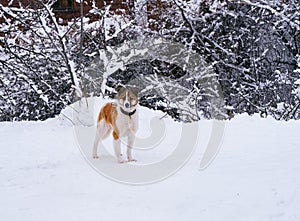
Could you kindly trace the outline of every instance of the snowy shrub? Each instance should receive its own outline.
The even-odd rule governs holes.
[[[266,1],[242,0],[238,1],[222,0],[178,0],[136,1],[136,10],[133,17],[110,11],[110,3],[99,9],[94,5],[91,10],[83,19],[82,25],[79,19],[62,26],[58,23],[51,7],[54,1],[48,1],[39,1],[38,7],[23,7],[21,3],[18,8],[0,5],[0,46],[0,120],[42,120],[57,115],[63,107],[84,96],[112,96],[113,89],[117,84],[130,82],[132,77],[141,79],[139,87],[141,91],[141,104],[150,108],[162,110],[177,120],[192,121],[204,118],[229,118],[236,114],[245,112],[249,114],[260,113],[262,117],[269,115],[281,120],[300,119],[299,81],[300,33],[300,6],[297,0],[283,1]],[[197,54],[203,58],[214,74],[208,81],[204,72],[192,73],[172,60],[167,61],[161,56],[133,62],[118,69],[118,63],[111,67],[110,72],[99,72],[100,69],[107,69],[106,65],[114,58],[114,52],[112,48],[132,40],[161,38],[180,43],[185,51]],[[222,91],[222,96],[217,99],[215,91]],[[90,16],[95,16],[100,19],[92,22]]]
[[[163,30],[158,30],[156,34],[162,34],[166,37],[180,42],[203,56],[209,64],[213,64],[222,88],[226,105],[235,113],[241,113],[246,112],[250,114],[259,113],[264,116],[271,115],[278,119],[287,119],[296,118],[295,114],[299,112],[299,99],[293,92],[297,86],[295,82],[300,78],[297,65],[297,58],[300,52],[300,5],[295,1],[252,1],[248,0],[234,1],[212,0],[196,0],[192,1],[174,1],[168,9],[168,13],[163,13],[160,18],[160,26]],[[280,109],[276,108],[279,103],[286,104]]]

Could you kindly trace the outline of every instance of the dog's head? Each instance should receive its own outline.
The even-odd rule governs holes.
[[[123,108],[124,110],[129,112],[133,111],[136,107],[138,103],[138,89],[133,87],[127,87],[119,86],[115,89],[117,93],[117,94],[116,98],[119,106]]]

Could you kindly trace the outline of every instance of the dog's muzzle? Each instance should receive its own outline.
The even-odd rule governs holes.
[[[131,107],[130,103],[127,102],[124,104],[125,108],[130,108]]]

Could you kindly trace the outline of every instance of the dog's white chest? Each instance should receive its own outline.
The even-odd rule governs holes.
[[[125,115],[121,113],[119,113],[117,119],[116,123],[120,133],[120,137],[127,136],[131,133],[135,133],[137,129],[138,125],[138,121],[137,123],[138,117],[138,113],[133,114],[135,115],[129,116]]]

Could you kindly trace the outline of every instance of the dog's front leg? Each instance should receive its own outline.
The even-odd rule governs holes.
[[[127,156],[128,162],[136,162],[137,160],[132,157],[132,151],[134,140],[135,135],[131,133],[128,137],[127,144]]]
[[[98,145],[100,140],[100,136],[99,134],[98,127],[97,129],[94,142],[93,151],[93,157],[94,159],[98,159],[99,158],[97,154]]]
[[[124,160],[122,159],[121,152],[121,143],[119,137],[118,139],[114,139],[113,143],[114,147],[115,154],[117,159],[118,163],[124,163]]]

